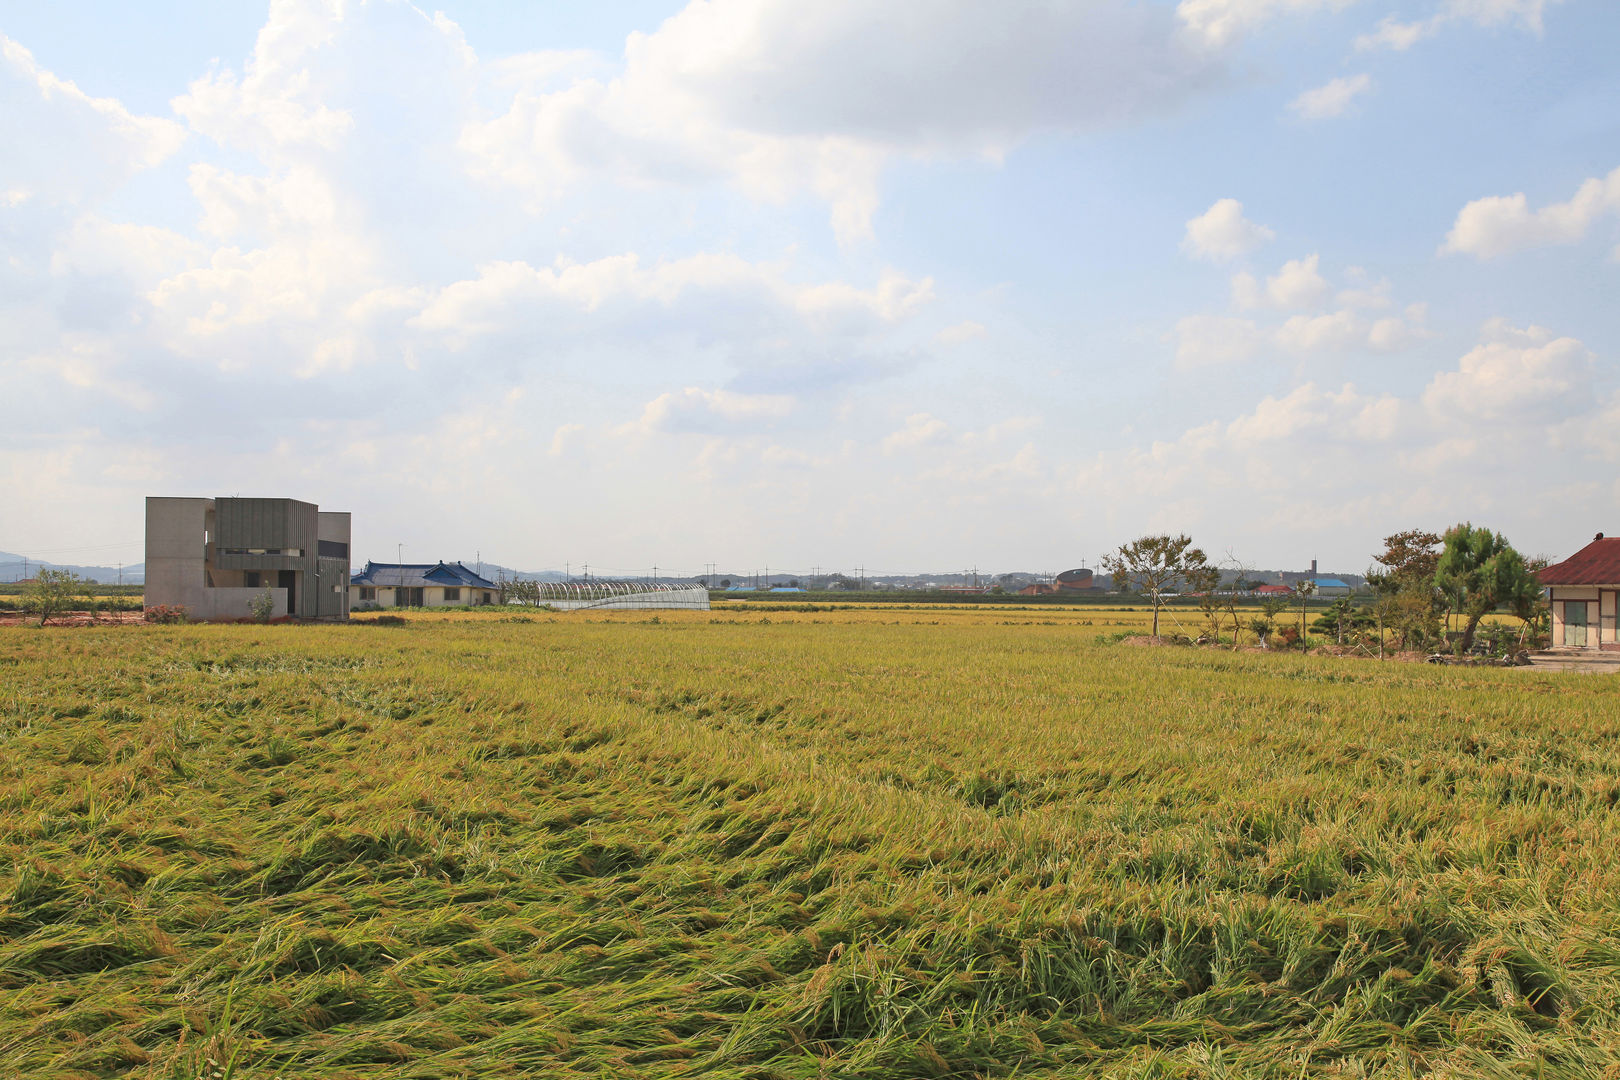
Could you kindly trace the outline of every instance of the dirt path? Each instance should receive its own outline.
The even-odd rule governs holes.
[[[74,627],[143,624],[145,615],[140,611],[102,612],[93,619],[88,612],[82,611],[61,612],[51,617],[45,627]],[[38,617],[16,612],[0,612],[0,626],[38,625]]]

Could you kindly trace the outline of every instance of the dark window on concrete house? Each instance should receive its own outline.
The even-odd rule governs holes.
[[[373,587],[361,587],[359,591],[361,601],[375,601],[376,589]]]
[[[259,588],[261,584],[260,573],[255,571],[246,571],[244,574],[244,586],[250,588]]]
[[[318,540],[318,557],[347,559],[349,554],[348,543],[326,540]]]
[[[444,601],[447,603],[460,603],[461,588],[444,588]]]

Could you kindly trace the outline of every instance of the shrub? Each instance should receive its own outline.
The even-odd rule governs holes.
[[[269,587],[265,587],[261,592],[253,597],[248,603],[249,609],[256,622],[263,623],[269,623],[274,610],[274,597]]]
[[[155,605],[144,610],[144,621],[160,624],[182,624],[188,622],[188,614],[183,605]]]

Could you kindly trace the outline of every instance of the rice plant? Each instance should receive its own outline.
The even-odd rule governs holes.
[[[1145,611],[876,608],[756,612],[408,616],[403,625],[0,629],[0,1076],[199,1078],[336,1077],[1606,1076],[1620,1071],[1620,690],[1611,678],[1192,649],[1132,649],[1102,643],[1114,622],[1143,625]]]

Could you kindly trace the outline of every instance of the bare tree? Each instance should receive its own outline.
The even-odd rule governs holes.
[[[1120,547],[1116,553],[1105,556],[1101,566],[1112,578],[1117,588],[1132,588],[1148,597],[1152,605],[1152,638],[1159,641],[1159,619],[1165,595],[1175,591],[1191,577],[1201,574],[1208,565],[1207,556],[1201,549],[1194,547],[1189,536],[1156,535],[1142,537]]]
[[[1221,594],[1221,606],[1232,627],[1234,650],[1240,645],[1240,637],[1242,626],[1242,614],[1240,610],[1242,595],[1253,587],[1253,583],[1250,579],[1252,568],[1241,562],[1229,551],[1221,566],[1222,574],[1231,574],[1230,586]]]
[[[1302,648],[1307,646],[1307,634],[1306,613],[1307,601],[1317,590],[1317,585],[1314,579],[1305,578],[1293,584],[1293,590],[1300,600],[1300,642]]]

